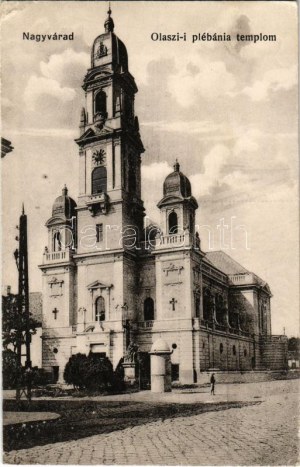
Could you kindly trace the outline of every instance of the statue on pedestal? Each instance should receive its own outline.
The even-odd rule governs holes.
[[[135,342],[131,340],[128,346],[126,353],[124,357],[124,363],[135,363],[138,350],[138,346]]]

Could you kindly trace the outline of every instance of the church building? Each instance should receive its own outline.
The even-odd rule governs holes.
[[[104,32],[95,39],[91,53],[91,66],[84,77],[85,106],[81,111],[80,134],[76,142],[79,149],[79,195],[76,203],[69,195],[66,186],[54,202],[51,216],[47,222],[48,240],[40,267],[43,278],[43,318],[42,351],[43,368],[51,374],[54,381],[63,381],[63,371],[71,355],[78,353],[106,355],[115,368],[126,353],[130,342],[135,342],[144,373],[141,377],[147,380],[149,369],[149,353],[153,343],[161,337],[171,349],[172,379],[186,384],[201,381],[201,374],[210,371],[239,371],[283,368],[286,364],[285,341],[279,336],[271,336],[270,290],[268,284],[221,251],[204,252],[201,248],[201,241],[195,229],[195,215],[198,205],[192,193],[190,181],[180,170],[179,162],[174,160],[174,170],[165,179],[157,206],[161,216],[160,226],[144,227],[145,211],[141,197],[141,157],[144,151],[134,107],[137,86],[128,68],[127,48],[114,32],[114,25],[110,9],[104,25]]]

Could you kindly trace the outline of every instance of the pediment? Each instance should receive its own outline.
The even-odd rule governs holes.
[[[100,136],[110,134],[113,132],[113,128],[106,126],[105,126],[100,130],[98,130],[96,134],[97,134],[98,137],[100,134]]]
[[[157,206],[160,207],[165,204],[175,204],[179,202],[182,203],[184,200],[184,198],[180,196],[173,195],[169,195],[167,196],[166,196],[159,202]]]
[[[271,290],[268,284],[268,283],[265,282],[262,286],[262,288],[267,294],[272,295]]]
[[[87,142],[91,142],[96,141],[100,138],[102,137],[106,137],[108,135],[113,133],[114,129],[105,125],[100,129],[94,128],[96,129],[90,128],[88,129],[77,139],[75,141],[78,145],[82,145]]]
[[[65,224],[67,220],[68,219],[64,216],[53,216],[47,221],[45,225],[48,227],[58,225]]]
[[[92,138],[96,136],[94,130],[91,128],[89,128],[80,136],[81,137],[75,140],[78,143],[85,141],[87,139],[88,139]]]
[[[89,71],[86,76],[84,80],[84,84],[87,85],[92,81],[93,81],[100,78],[112,76],[112,72],[108,67],[106,68],[98,67]]]
[[[112,286],[112,284],[108,285],[103,283],[98,280],[96,280],[87,286],[88,290],[103,289],[111,288]]]

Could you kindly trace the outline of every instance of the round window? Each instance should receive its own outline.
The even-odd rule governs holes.
[[[175,343],[174,344],[173,342],[172,347],[174,350],[177,348],[177,344]]]
[[[58,349],[56,348],[54,348],[53,351],[53,353],[56,353],[54,354],[58,353]]]

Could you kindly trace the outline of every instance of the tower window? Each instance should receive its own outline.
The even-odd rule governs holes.
[[[178,220],[176,212],[175,213],[174,211],[170,213],[168,220],[168,227],[169,235],[173,235],[178,233]]]
[[[95,114],[101,113],[101,114],[105,115],[107,111],[107,106],[106,102],[107,98],[106,94],[104,91],[100,91],[96,94],[95,101]]]
[[[236,354],[236,347],[234,344],[232,348],[233,353],[234,357]]]
[[[92,194],[97,194],[102,193],[107,191],[107,172],[106,167],[102,166],[95,168],[92,173]]]
[[[96,227],[96,239],[97,243],[103,241],[103,224],[97,224]]]
[[[144,320],[146,321],[150,321],[154,320],[154,302],[152,298],[148,297],[144,302]]]
[[[105,321],[105,302],[103,297],[101,296],[97,298],[96,303],[95,321]]]
[[[61,251],[62,248],[61,235],[59,231],[56,231],[53,238],[53,251],[58,252],[56,251]]]
[[[224,349],[223,346],[222,342],[221,344],[220,342],[220,353],[222,354]]]

